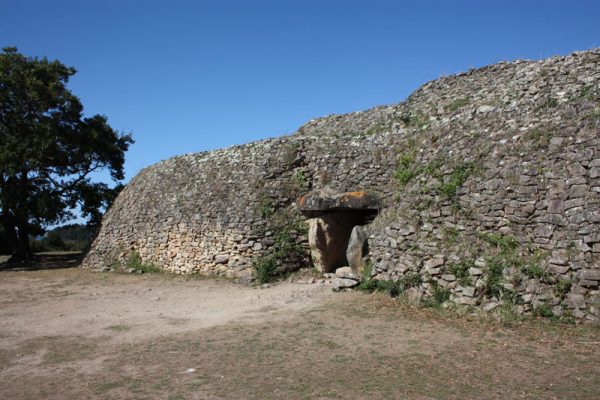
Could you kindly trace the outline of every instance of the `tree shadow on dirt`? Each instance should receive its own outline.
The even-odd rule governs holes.
[[[83,256],[83,252],[53,252],[51,253],[37,253],[32,260],[13,262],[7,257],[2,257],[6,259],[0,259],[0,272],[9,271],[30,271],[75,268],[79,266]]]

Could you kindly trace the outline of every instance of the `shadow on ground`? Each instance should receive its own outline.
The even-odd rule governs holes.
[[[35,253],[33,260],[14,262],[10,261],[10,257],[6,256],[1,256],[0,261],[0,272],[9,271],[26,271],[49,270],[71,268],[78,267],[84,254],[80,252],[53,252],[51,253]]]

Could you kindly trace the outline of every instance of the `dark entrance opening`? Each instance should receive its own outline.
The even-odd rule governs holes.
[[[333,273],[338,268],[350,265],[347,254],[350,239],[354,228],[370,223],[378,213],[378,202],[375,197],[365,192],[352,192],[326,196],[321,193],[317,193],[306,196],[299,201],[299,207],[302,213],[309,218],[309,242],[311,250],[312,261],[317,269],[324,273]],[[366,246],[366,238],[362,239]],[[366,251],[360,244],[362,251]]]

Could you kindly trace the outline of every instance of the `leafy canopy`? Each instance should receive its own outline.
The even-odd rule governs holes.
[[[6,234],[16,247],[28,250],[27,238],[29,234],[39,233],[44,226],[64,221],[74,217],[68,210],[80,206],[83,215],[93,223],[98,223],[102,212],[114,198],[121,185],[112,188],[104,183],[94,182],[90,179],[90,174],[103,169],[108,170],[115,183],[123,179],[124,154],[133,141],[130,135],[118,133],[110,127],[105,116],[99,115],[83,118],[83,107],[80,101],[67,87],[67,83],[76,70],[57,61],[27,57],[19,53],[15,47],[7,47],[0,54],[0,219]]]

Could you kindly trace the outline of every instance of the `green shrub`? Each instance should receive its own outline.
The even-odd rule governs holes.
[[[573,282],[569,279],[559,279],[554,288],[555,290],[556,295],[562,298],[563,298],[570,292]]]
[[[264,218],[269,218],[274,215],[276,211],[276,207],[272,198],[265,197],[263,198],[262,198],[259,204],[259,209],[260,215]]]
[[[460,284],[464,286],[468,286],[472,284],[471,278],[468,271],[470,267],[474,267],[474,262],[471,260],[462,260],[461,262],[449,265],[449,271],[456,277]]]
[[[394,176],[397,181],[403,185],[405,185],[411,181],[414,177],[418,175],[419,171],[414,168],[413,166],[415,159],[415,152],[414,148],[410,148],[412,149],[404,153],[399,157],[398,166],[397,170],[395,172]]]
[[[282,275],[278,270],[278,265],[274,255],[273,254],[265,256],[259,257],[254,261],[253,266],[255,272],[255,276],[258,282],[262,284],[271,282],[276,280]]]
[[[518,248],[519,244],[518,240],[514,236],[506,235],[491,233],[482,233],[480,236],[484,241],[493,246],[499,249],[502,253],[512,252]]]
[[[494,256],[486,258],[487,270],[487,274],[484,289],[487,295],[495,297],[500,298],[504,288],[501,283],[502,279],[503,270],[505,266],[505,259],[500,256]]]
[[[538,278],[538,279],[547,277],[547,273],[538,265],[536,264],[527,264],[521,267],[521,269],[522,273],[529,278]]]
[[[125,264],[125,268],[132,268],[136,270],[139,270],[145,273],[157,273],[162,272],[161,268],[155,264],[149,263],[145,263],[143,262],[139,253],[135,252],[131,252],[128,257]]]
[[[445,180],[438,188],[438,193],[447,199],[452,200],[454,199],[458,191],[466,181],[475,169],[474,163],[468,162],[456,167]]]
[[[268,229],[273,232],[274,245],[270,248],[268,253],[255,259],[253,263],[253,268],[255,272],[255,277],[259,283],[266,283],[275,281],[285,276],[288,272],[285,267],[286,260],[305,259],[304,248],[296,242],[295,235],[307,234],[307,226],[302,217],[296,212],[286,209],[280,209],[272,212],[268,217]]]
[[[546,304],[541,304],[534,308],[533,313],[534,316],[547,318],[551,318],[555,317],[553,312],[550,306]]]
[[[415,273],[408,273],[396,281],[390,280],[381,280],[373,279],[371,275],[372,268],[372,264],[369,262],[363,269],[361,272],[362,280],[358,287],[359,290],[369,293],[378,292],[382,292],[387,294],[392,297],[397,297],[409,288],[418,286],[421,282],[419,274]]]
[[[429,297],[423,299],[422,302],[425,307],[430,307],[437,308],[450,299],[450,294],[451,294],[450,290],[441,286],[435,282],[432,282],[432,295]]]
[[[293,176],[294,181],[299,188],[304,190],[307,186],[306,176],[302,170],[296,170]]]

